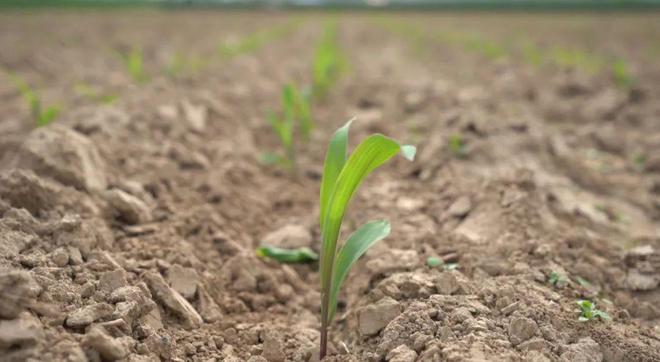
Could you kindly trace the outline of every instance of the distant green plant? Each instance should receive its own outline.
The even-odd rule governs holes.
[[[337,39],[337,28],[335,23],[328,23],[325,27],[322,37],[315,50],[313,64],[313,86],[312,91],[315,98],[320,99],[324,98],[330,88],[337,80],[346,68],[346,62],[339,46]]]
[[[578,319],[581,322],[585,322],[590,321],[596,318],[600,318],[603,320],[611,320],[612,318],[607,313],[596,308],[596,304],[588,300],[579,300],[576,302],[580,309],[580,315]]]
[[[19,91],[22,97],[27,104],[33,118],[37,126],[40,127],[48,125],[57,117],[61,110],[58,105],[54,105],[44,106],[40,96],[35,89],[31,88],[25,80],[16,74],[12,73],[8,73],[10,78]]]
[[[621,88],[628,88],[634,85],[635,80],[629,69],[628,63],[622,59],[618,59],[612,63],[612,76],[616,84]]]
[[[118,96],[113,94],[102,94],[97,90],[88,84],[80,82],[82,83],[77,83],[74,87],[74,91],[80,96],[87,98],[95,102],[106,104],[110,104],[115,102],[118,98]]]
[[[561,287],[565,286],[568,281],[567,277],[566,276],[555,271],[552,271],[549,276],[549,281],[553,286],[561,288]]]
[[[465,144],[462,137],[458,134],[450,135],[449,142],[449,148],[452,154],[453,154],[457,157],[462,158],[466,157],[468,152]]]
[[[540,47],[528,40],[526,40],[521,43],[521,50],[524,61],[529,64],[535,66],[540,66],[543,62],[544,57],[543,52]]]
[[[312,130],[314,126],[311,113],[311,108],[309,96],[300,91],[293,85],[284,85],[282,92],[282,112],[278,115],[274,113],[269,113],[267,117],[272,128],[280,141],[284,150],[284,156],[270,153],[263,158],[266,163],[276,163],[284,165],[295,170],[296,162],[296,135],[300,135],[306,142],[310,139]]]
[[[441,266],[444,270],[454,270],[458,268],[459,264],[457,263],[446,263],[440,258],[431,256],[427,258],[426,262],[427,266],[433,268]]]
[[[130,51],[126,52],[127,53],[118,52],[119,57],[120,57],[124,65],[126,71],[135,83],[143,83],[147,81],[148,77],[145,71],[144,66],[144,58],[142,49],[139,47],[132,47]]]
[[[256,249],[257,256],[270,258],[282,263],[304,263],[318,260],[318,254],[316,253],[308,247],[303,247],[292,249],[288,249],[264,245]]]
[[[165,68],[165,73],[168,77],[173,78],[178,78],[183,75],[194,74],[196,73],[206,65],[206,63],[203,58],[202,58],[197,55],[192,55],[188,56],[180,52],[175,52],[170,59]]]
[[[370,135],[357,146],[351,155],[347,158],[348,137],[350,122],[337,130],[331,139],[325,159],[320,191],[320,225],[322,242],[321,247],[320,273],[321,285],[321,326],[320,359],[324,358],[327,352],[328,328],[333,319],[336,309],[339,291],[352,265],[376,242],[390,234],[390,223],[385,220],[368,222],[356,230],[339,249],[337,244],[344,216],[351,199],[358,187],[369,174],[400,152],[408,160],[414,160],[415,146],[401,145],[396,141],[380,134]]]

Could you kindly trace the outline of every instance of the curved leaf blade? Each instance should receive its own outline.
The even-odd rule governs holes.
[[[339,291],[352,266],[370,247],[390,234],[391,228],[390,223],[386,220],[372,221],[363,225],[351,235],[338,252],[333,271],[332,286],[330,293],[329,320],[332,320],[335,313]]]
[[[324,164],[323,174],[321,183],[320,196],[320,225],[322,230],[329,201],[337,179],[347,159],[348,135],[350,126],[354,119],[351,119],[343,126],[337,130],[330,141]]]

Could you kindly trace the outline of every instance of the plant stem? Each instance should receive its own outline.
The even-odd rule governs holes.
[[[322,321],[321,331],[320,350],[320,355],[318,359],[323,360],[326,355],[327,351],[327,345],[328,331],[327,324],[324,319],[324,321]]]

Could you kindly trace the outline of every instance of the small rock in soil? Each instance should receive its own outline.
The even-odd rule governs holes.
[[[415,362],[417,358],[417,353],[405,345],[400,345],[389,352],[386,357],[386,361],[393,362]]]
[[[283,344],[280,336],[274,331],[266,331],[263,336],[263,352],[261,356],[265,358],[268,362],[284,362],[286,358],[283,348]]]
[[[646,291],[655,289],[660,283],[660,276],[657,275],[657,273],[649,274],[640,273],[637,269],[633,269],[628,272],[625,280],[625,284],[627,288],[632,290],[639,291]]]
[[[143,276],[155,298],[165,307],[169,309],[177,315],[184,323],[184,327],[189,329],[199,327],[203,322],[201,317],[188,301],[184,298],[176,291],[169,287],[161,275],[151,271],[145,273]]]
[[[106,272],[102,274],[99,280],[98,287],[99,290],[105,292],[110,293],[128,285],[126,278],[126,272],[122,269],[118,269]]]
[[[151,209],[140,199],[119,189],[113,189],[106,192],[105,197],[116,213],[121,220],[129,224],[142,224],[148,222],[152,219]]]
[[[83,337],[83,345],[97,351],[103,360],[113,361],[121,359],[127,356],[130,352],[130,346],[132,339],[131,337],[113,338],[107,334],[102,327],[95,326]]]
[[[395,271],[408,270],[413,268],[420,263],[418,252],[415,250],[386,249],[383,253],[379,254],[377,258],[373,258],[366,263],[367,268],[375,274],[386,274]]]
[[[0,321],[0,355],[8,356],[10,352],[23,351],[35,347],[38,345],[40,339],[43,338],[43,331],[41,325],[37,320],[30,316],[24,314],[24,318],[9,320],[4,320]]]
[[[29,273],[24,271],[4,269],[0,271],[0,317],[8,319],[15,318],[38,296],[42,289]]]
[[[199,312],[202,317],[206,322],[210,323],[218,321],[222,316],[220,309],[209,293],[206,290],[202,285],[198,285],[197,290],[199,301]]]
[[[181,294],[185,299],[192,300],[197,290],[197,285],[199,281],[199,277],[196,271],[191,268],[186,268],[176,264],[167,270],[167,280],[172,288]]]
[[[185,118],[188,122],[191,129],[198,132],[202,132],[206,127],[208,115],[208,110],[205,106],[201,105],[195,105],[188,101],[182,102],[182,107]]]
[[[516,346],[525,341],[529,339],[537,334],[539,329],[536,322],[531,319],[526,317],[514,316],[510,321],[508,329],[509,339],[514,346]]]
[[[270,233],[263,237],[262,241],[264,245],[274,246],[284,248],[288,248],[309,247],[312,243],[312,236],[309,229],[299,224],[288,224]]]
[[[88,325],[96,321],[110,316],[114,309],[112,306],[106,303],[99,303],[83,307],[69,314],[65,322],[66,326],[71,327],[83,327]]]
[[[465,217],[472,209],[472,203],[469,197],[465,196],[461,196],[455,201],[451,205],[448,210],[448,214],[454,217],[461,218]]]
[[[95,191],[104,190],[107,186],[105,171],[105,164],[93,142],[83,135],[60,125],[55,124],[48,127],[38,128],[31,132],[21,147],[16,162],[16,166],[34,170],[37,174],[47,177],[52,177],[63,184],[87,191]]]
[[[402,309],[400,303],[389,297],[384,297],[376,303],[362,308],[358,312],[358,328],[361,335],[372,335],[377,333],[384,328],[395,318],[401,313]]]
[[[57,248],[52,254],[51,258],[52,258],[53,263],[59,267],[63,267],[66,266],[69,262],[69,255],[65,248]]]
[[[565,347],[565,352],[562,353],[560,357],[560,361],[565,362],[601,362],[603,359],[603,355],[599,344],[589,337],[586,337],[579,340],[577,343],[571,344]]]

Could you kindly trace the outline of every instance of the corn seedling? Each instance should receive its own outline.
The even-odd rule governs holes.
[[[449,137],[449,149],[456,157],[463,158],[467,156],[468,151],[466,146],[461,136],[457,134],[455,134]]]
[[[295,137],[297,133],[295,128],[298,128],[300,134],[305,140],[309,140],[313,126],[309,97],[292,85],[284,85],[282,92],[282,105],[283,109],[280,116],[273,113],[268,114],[268,120],[272,128],[278,137],[284,150],[284,156],[270,153],[266,154],[262,160],[266,163],[276,163],[284,165],[295,170],[296,162],[296,147]]]
[[[256,251],[257,256],[262,257],[270,258],[282,263],[301,263],[310,262],[318,260],[318,254],[309,248],[308,247],[304,247],[293,249],[288,249],[264,245],[258,248]]]
[[[337,41],[337,32],[335,23],[329,23],[325,28],[322,38],[315,51],[313,65],[313,91],[314,97],[320,99],[324,98],[330,88],[336,81],[345,69],[346,65]]]
[[[554,287],[561,288],[567,285],[568,280],[566,276],[555,271],[552,271],[549,276],[549,281]]]
[[[354,232],[339,249],[337,244],[343,219],[348,205],[357,188],[370,173],[400,152],[407,159],[413,161],[416,150],[414,146],[400,144],[396,141],[380,134],[371,135],[362,141],[347,159],[348,134],[351,120],[345,125],[337,130],[331,139],[325,159],[320,191],[320,226],[322,238],[320,267],[321,285],[321,332],[320,359],[324,358],[327,350],[328,328],[333,319],[336,309],[339,290],[351,267],[370,246],[390,234],[390,223],[386,220],[371,221],[363,225]]]
[[[137,47],[133,47],[128,53],[118,53],[124,65],[126,71],[135,83],[142,83],[146,81],[148,77],[144,69],[144,61],[143,52],[141,48]]]
[[[441,267],[445,270],[454,270],[458,268],[458,263],[446,263],[440,258],[431,256],[427,258],[426,262],[427,266],[433,268],[437,267]]]
[[[44,107],[41,98],[37,92],[27,84],[27,82],[17,75],[10,73],[9,76],[12,81],[19,91],[22,97],[25,101],[37,126],[41,127],[49,124],[56,118],[60,111],[60,107],[56,105],[52,105]]]
[[[92,101],[105,104],[110,104],[114,102],[118,99],[118,95],[108,94],[102,94],[97,90],[89,85],[85,83],[79,83],[75,85],[74,90],[79,96],[87,98]]]
[[[274,28],[255,32],[239,39],[234,39],[225,41],[220,44],[218,50],[219,56],[223,59],[231,58],[236,56],[253,53],[267,43],[290,33],[297,25],[299,21],[292,21]]]
[[[579,300],[576,302],[580,309],[580,315],[578,319],[581,322],[585,322],[590,321],[596,318],[599,318],[603,320],[611,320],[611,317],[607,313],[596,308],[596,304],[588,300]]]
[[[618,59],[612,63],[612,75],[615,82],[620,88],[628,88],[635,84],[635,80],[630,71],[627,62],[621,59]]]

